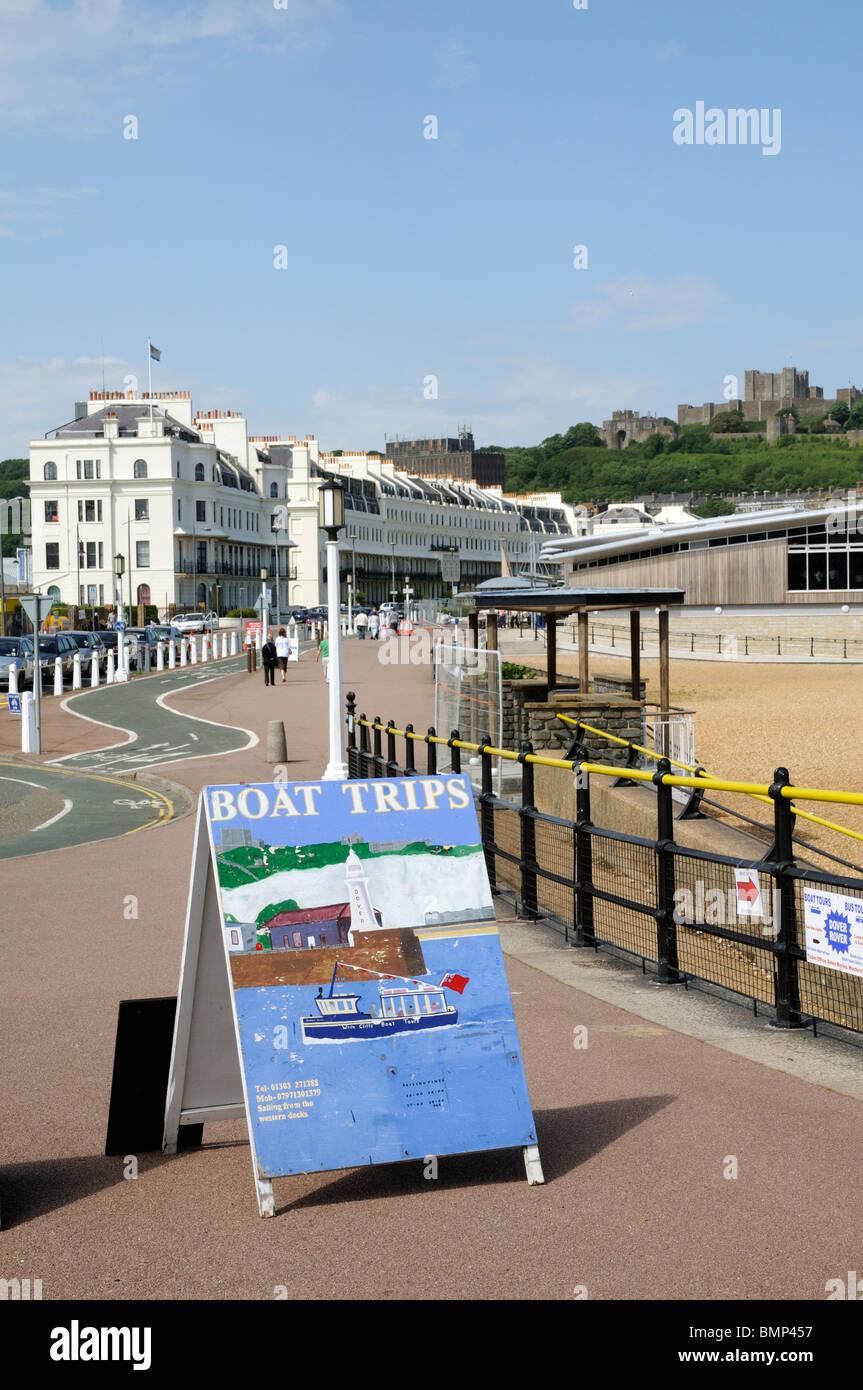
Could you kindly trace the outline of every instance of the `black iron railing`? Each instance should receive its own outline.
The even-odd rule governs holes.
[[[593,824],[589,781],[596,775],[620,781],[621,766],[589,762],[584,745],[573,745],[564,759],[540,756],[525,742],[518,752],[465,741],[456,729],[441,737],[432,726],[422,733],[358,713],[353,691],[347,696],[348,764],[350,778],[438,776],[438,749],[450,749],[448,773],[462,773],[462,751],[480,756],[479,786],[475,788],[482,844],[492,890],[513,900],[522,919],[548,921],[576,948],[608,949],[639,961],[660,985],[704,985],[724,996],[771,1009],[773,1026],[793,1029],[822,1024],[863,1035],[863,982],[859,977],[807,960],[804,892],[807,887],[863,900],[863,879],[811,867],[794,857],[792,795],[838,799],[845,794],[808,792],[791,786],[787,769],[778,768],[770,785],[721,784],[771,799],[774,841],[763,858],[747,859],[683,845],[675,841],[673,786],[699,791],[718,779],[674,776],[669,759],[659,759],[655,773],[625,767],[625,778],[648,783],[656,793],[656,838],[634,836]],[[536,806],[535,769],[539,764],[575,778],[575,820],[552,816]],[[497,757],[521,764],[520,797],[506,800],[493,792],[493,764]],[[763,909],[756,920],[740,909],[740,871]]]

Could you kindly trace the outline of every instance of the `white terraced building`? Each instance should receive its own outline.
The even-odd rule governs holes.
[[[409,578],[417,596],[438,597],[451,592],[441,575],[441,556],[458,556],[463,587],[500,574],[502,546],[513,569],[529,566],[544,541],[573,535],[583,524],[556,494],[516,498],[460,480],[411,477],[381,456],[358,453],[322,454],[314,437],[249,436],[245,417],[229,410],[194,414],[189,392],[95,392],[75,409],[75,418],[30,444],[34,586],[66,603],[112,605],[114,555],[125,557],[124,603],[156,605],[160,613],[199,606],[220,611],[253,606],[261,593],[261,568],[269,570],[270,609],[284,615],[292,605],[312,606],[326,602],[325,542],[317,521],[317,491],[325,476],[336,475],[346,487],[347,525],[341,539],[342,597],[350,574],[368,603],[379,603]]]

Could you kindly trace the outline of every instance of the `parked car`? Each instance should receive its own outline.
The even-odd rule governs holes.
[[[10,681],[10,672],[13,667],[18,668],[18,682],[17,687],[19,692],[23,689],[26,682],[32,684],[33,666],[33,651],[31,639],[23,637],[0,637],[0,686],[4,686],[8,689]]]
[[[72,676],[74,659],[79,650],[78,646],[68,633],[45,634],[39,633],[39,663],[42,674],[43,690],[48,682],[53,681],[56,658],[60,658],[63,677],[64,681]],[[31,645],[31,662],[33,658],[33,646]]]
[[[85,630],[71,630],[67,634],[77,645],[81,653],[82,666],[91,661],[93,650],[97,653],[99,667],[104,675],[107,665],[107,648],[103,640],[103,634],[97,631]]]
[[[209,632],[219,629],[219,616],[213,612],[202,613],[198,612],[189,612],[183,614],[175,615],[172,621],[174,626],[182,633],[196,633]]]
[[[127,629],[124,635],[124,650],[127,657],[129,670],[137,669],[138,663],[138,645],[137,640]],[[113,651],[116,657],[118,646],[118,632],[114,629],[110,629],[99,634],[103,641],[108,651]]]
[[[289,617],[289,621],[297,623],[306,621],[308,616],[309,610],[301,606],[295,606],[290,610]]]

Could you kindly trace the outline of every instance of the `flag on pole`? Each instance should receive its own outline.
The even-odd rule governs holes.
[[[154,346],[148,341],[150,359],[157,361],[161,361],[161,351]]]

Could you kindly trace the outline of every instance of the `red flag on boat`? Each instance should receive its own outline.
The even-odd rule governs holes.
[[[469,978],[457,973],[448,973],[442,979],[440,983],[442,987],[448,988],[462,994],[466,986],[469,982]]]

